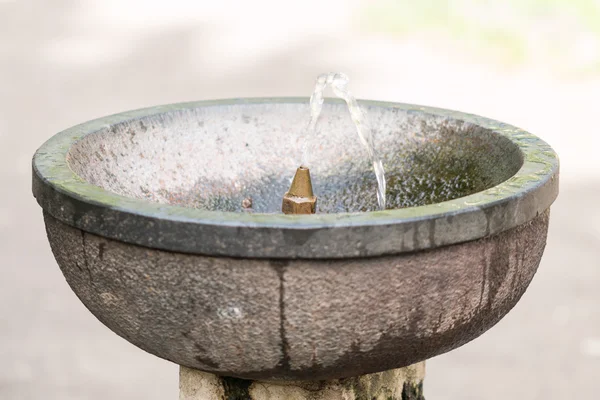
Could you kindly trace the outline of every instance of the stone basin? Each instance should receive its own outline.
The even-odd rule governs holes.
[[[507,124],[464,113],[412,105],[366,101],[359,102],[369,119],[386,172],[388,210],[377,210],[376,179],[343,103],[327,100],[315,135],[307,138],[308,98],[212,100],[208,101],[161,106],[109,116],[73,127],[50,138],[33,158],[33,192],[43,210],[50,246],[67,282],[87,308],[112,331],[146,351],[181,365],[217,374],[249,379],[336,379],[403,367],[451,350],[473,340],[498,322],[518,301],[535,274],[545,247],[550,206],[558,194],[558,157],[540,138]],[[306,138],[317,209],[316,215],[282,215],[281,200],[301,160],[300,150]]]

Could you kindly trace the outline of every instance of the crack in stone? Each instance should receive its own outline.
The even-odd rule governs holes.
[[[87,255],[86,246],[85,231],[81,230],[82,246],[82,252],[83,256],[84,266],[88,274],[89,279],[92,284],[94,283],[93,280],[92,274],[90,269]]]
[[[285,315],[285,272],[288,262],[271,262],[278,275],[279,279],[279,308],[280,324],[279,329],[281,344],[282,356],[279,365],[283,370],[289,371],[290,367],[289,344],[286,336],[285,323],[286,318]]]

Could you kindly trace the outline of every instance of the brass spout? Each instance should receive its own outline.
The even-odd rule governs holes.
[[[282,208],[282,212],[285,214],[314,214],[316,211],[317,196],[314,196],[312,186],[309,169],[301,165],[297,170],[290,187],[283,197]]]

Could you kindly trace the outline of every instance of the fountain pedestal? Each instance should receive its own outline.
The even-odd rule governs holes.
[[[394,369],[383,372],[342,379],[311,381],[255,381],[228,377],[224,377],[181,366],[179,379],[180,391],[179,400],[340,400],[356,400],[360,399],[379,400],[424,400],[422,387],[425,373],[425,361],[404,368]]]

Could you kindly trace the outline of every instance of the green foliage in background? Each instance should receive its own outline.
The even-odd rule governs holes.
[[[453,0],[420,0],[416,1],[402,0],[381,0],[377,1],[365,1],[358,17],[360,26],[366,31],[399,37],[427,37],[442,44],[446,41],[453,42],[479,56],[492,56],[495,62],[514,65],[533,62],[552,63],[571,72],[600,71],[600,0]]]

